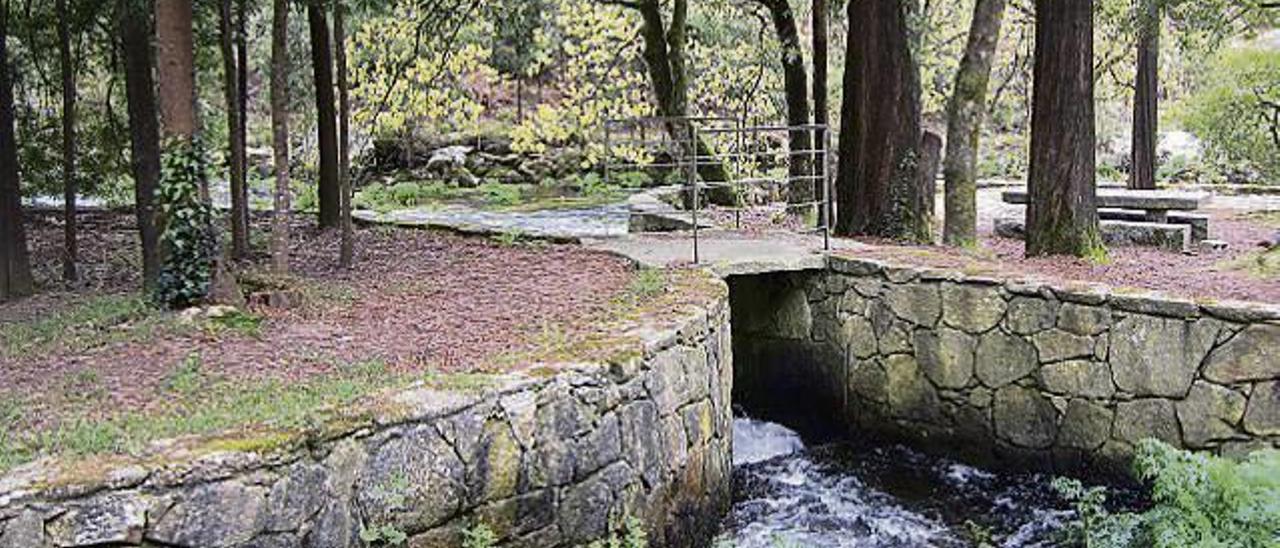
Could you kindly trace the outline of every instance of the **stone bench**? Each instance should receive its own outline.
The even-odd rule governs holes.
[[[1209,239],[1209,215],[1180,211],[1170,211],[1167,215],[1168,224],[1189,225],[1191,232],[1190,236],[1192,244]],[[1108,208],[1098,210],[1100,218],[1105,221],[1107,220],[1137,222],[1147,222],[1148,215],[1145,211],[1128,209],[1112,209]]]
[[[1192,229],[1190,225],[1178,224],[1109,220],[1104,220],[1099,223],[1105,244],[1120,246],[1140,246],[1155,247],[1180,252],[1190,248]],[[1022,219],[1004,217],[995,219],[994,224],[994,231],[997,236],[1008,238],[1025,239],[1025,225]]]

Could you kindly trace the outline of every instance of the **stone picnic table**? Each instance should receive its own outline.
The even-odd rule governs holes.
[[[1144,212],[1146,222],[1169,223],[1169,211],[1194,211],[1210,203],[1210,194],[1206,192],[1192,192],[1157,190],[1139,190],[1104,188],[1098,188],[1097,193],[1097,207],[1109,209],[1140,210]],[[1028,204],[1028,192],[1024,188],[1002,192],[1002,200],[1008,204]]]

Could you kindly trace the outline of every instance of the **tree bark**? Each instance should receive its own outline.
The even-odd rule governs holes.
[[[1158,109],[1160,12],[1157,0],[1139,0],[1141,13],[1139,13],[1139,32],[1133,113],[1131,170],[1128,185],[1130,189],[1156,189],[1156,174],[1158,127]]]
[[[973,246],[976,242],[976,167],[981,131],[986,110],[986,97],[1006,4],[1005,0],[976,0],[965,51],[957,72],[953,92],[947,107],[947,140],[944,170],[945,192],[944,243],[955,246]]]
[[[224,80],[224,94],[228,127],[228,150],[227,161],[229,170],[231,210],[232,255],[238,259],[248,257],[248,207],[245,190],[246,183],[245,148],[241,127],[243,123],[240,99],[240,73],[236,52],[235,23],[233,19],[232,0],[221,0],[219,4],[219,46],[223,62]]]
[[[781,49],[781,62],[783,67],[784,85],[787,110],[787,121],[789,126],[801,126],[810,124],[810,108],[808,94],[808,83],[798,27],[788,0],[760,0],[769,11]],[[790,179],[787,198],[790,204],[801,204],[813,202],[815,196],[813,180],[809,178],[812,171],[810,167],[811,156],[797,152],[813,150],[812,132],[808,129],[789,131],[789,143],[788,172]]]
[[[341,194],[339,182],[338,150],[334,90],[333,66],[328,25],[323,0],[309,0],[307,7],[316,102],[319,151],[320,158],[318,187],[319,223],[322,228],[336,228],[340,225]]]
[[[878,0],[851,0],[848,5],[849,32],[846,62],[837,190],[839,210],[836,232],[846,235],[870,235],[909,241],[927,242],[932,240],[931,222],[919,207],[922,189],[917,185],[920,156],[921,124],[920,82],[909,25],[915,7],[913,2],[886,2]]]
[[[248,249],[249,237],[252,228],[249,195],[249,188],[247,176],[250,168],[247,157],[247,126],[249,122],[248,117],[248,38],[247,29],[249,14],[247,0],[237,0],[238,7],[236,43],[238,78],[239,130],[241,146],[239,150],[240,162],[246,177],[246,183],[241,187],[240,200],[243,206],[245,220],[246,242],[246,249]]]
[[[141,243],[144,291],[154,289],[160,268],[159,236],[156,224],[154,198],[160,175],[160,147],[154,77],[152,71],[154,56],[151,44],[150,8],[146,4],[146,0],[120,0],[119,28],[126,83],[131,146],[131,166],[135,184],[135,211]]]
[[[76,201],[78,190],[76,162],[76,112],[77,94],[75,84],[75,69],[72,58],[71,49],[70,14],[65,0],[57,0],[56,7],[58,21],[59,51],[62,85],[62,149],[64,196],[64,243],[62,267],[62,279],[69,284],[78,280],[77,265],[77,206]]]
[[[1092,0],[1037,0],[1031,149],[1030,153],[1029,202],[1026,212],[1026,255],[1031,256],[1059,254],[1094,256],[1102,252],[1095,195],[1095,140]]]
[[[8,22],[9,2],[5,0],[0,5],[0,302],[32,294],[35,289],[30,267],[21,200],[18,162],[16,147],[13,85],[7,51]]]
[[[291,195],[289,169],[289,102],[288,79],[289,62],[288,49],[288,0],[273,0],[273,13],[271,59],[272,66],[270,86],[270,92],[275,182],[273,209],[271,253],[273,268],[280,275],[289,271],[289,215]]]
[[[829,8],[827,0],[812,0],[812,14],[813,86],[814,123],[818,125],[825,125],[829,124],[828,89],[828,46]]]
[[[941,161],[943,142],[941,136],[931,131],[924,131],[921,139],[919,167],[917,171],[917,187],[921,190],[917,194],[916,210],[922,212],[924,217],[931,220],[935,218],[937,177]]]
[[[190,0],[157,0],[155,4],[155,27],[161,132],[165,137],[177,137],[189,140],[194,136],[197,130],[194,83],[194,50],[192,20],[192,6]]]
[[[338,123],[339,127],[339,180],[341,195],[341,224],[340,265],[344,268],[350,268],[353,262],[352,185],[350,170],[350,141],[349,126],[350,110],[347,62],[345,47],[345,8],[340,0],[334,0],[334,17],[335,57],[337,69],[337,84],[339,111]]]
[[[660,116],[678,118],[688,115],[688,78],[685,59],[686,55],[687,0],[673,0],[671,23],[665,28],[659,0],[640,0],[621,4],[638,11],[642,18],[641,35],[643,39],[643,56]],[[666,129],[673,141],[680,145],[684,154],[698,157],[698,175],[703,181],[717,183],[727,182],[729,178],[722,162],[706,160],[713,155],[710,146],[702,139],[692,142],[689,125],[680,123],[667,123]],[[707,198],[714,203],[727,204],[737,203],[736,193],[730,188],[716,185],[706,192]]]

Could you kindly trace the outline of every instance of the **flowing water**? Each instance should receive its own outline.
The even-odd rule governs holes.
[[[998,547],[1053,547],[1062,527],[1074,516],[1067,505],[1058,499],[1050,485],[1051,476],[1024,474],[995,474],[941,458],[932,457],[902,446],[856,446],[840,443],[807,447],[797,433],[777,424],[738,417],[734,424],[733,507],[715,544],[719,547],[757,548],[818,547],[968,547],[979,537]]]

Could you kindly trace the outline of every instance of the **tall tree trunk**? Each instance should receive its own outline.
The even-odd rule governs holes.
[[[160,176],[160,150],[155,85],[152,70],[154,58],[150,37],[152,33],[150,22],[151,9],[146,0],[119,0],[119,28],[126,83],[131,145],[131,166],[135,184],[135,209],[141,244],[144,290],[154,290],[160,268],[159,236],[155,218],[155,193]]]
[[[275,183],[273,210],[271,254],[274,271],[281,274],[287,273],[289,269],[289,215],[291,195],[289,169],[289,102],[288,79],[289,62],[288,49],[288,18],[289,0],[273,0],[273,10],[270,93]]]
[[[828,91],[828,54],[829,8],[827,0],[812,0],[812,30],[813,72],[812,91],[814,108],[814,123],[818,125],[825,125],[829,123]]]
[[[334,11],[335,58],[337,69],[337,83],[339,110],[339,178],[342,202],[341,209],[341,226],[340,265],[344,268],[350,268],[353,262],[352,187],[350,168],[350,142],[349,127],[350,109],[346,52],[345,47],[345,7],[340,0],[334,0]]]
[[[334,228],[340,225],[341,192],[339,183],[336,118],[333,81],[333,66],[328,25],[323,0],[310,0],[307,5],[317,114],[318,118],[319,166],[318,196],[319,208],[319,223],[322,228]]]
[[[800,126],[810,124],[810,110],[808,94],[808,81],[798,27],[788,0],[760,0],[770,12],[776,35],[781,46],[781,61],[783,70],[788,126]],[[789,131],[789,143],[788,172],[791,179],[787,197],[789,203],[800,204],[813,202],[815,196],[813,180],[809,178],[811,173],[810,164],[811,156],[799,152],[813,150],[811,131],[806,129]]]
[[[923,242],[931,241],[931,221],[919,207],[922,189],[917,185],[921,131],[920,82],[909,25],[915,6],[913,1],[850,0],[848,7],[849,23],[840,145],[840,163],[837,183],[839,212],[837,232],[846,235],[868,235]]]
[[[1031,149],[1028,187],[1029,201],[1026,212],[1026,255],[1031,256],[1058,254],[1093,256],[1102,251],[1095,196],[1095,140],[1092,0],[1037,0]]]
[[[235,24],[231,0],[221,0],[219,4],[219,46],[223,62],[224,80],[224,93],[229,136],[227,161],[229,169],[231,210],[232,255],[237,258],[248,257],[248,208],[245,199],[246,172],[243,135],[240,129],[243,122],[241,118],[242,111],[240,101],[240,73],[236,51]]]
[[[976,244],[976,166],[980,137],[986,109],[986,96],[1006,4],[1005,0],[976,0],[965,51],[957,72],[953,92],[947,107],[947,140],[944,170],[945,196],[944,243],[955,246],[970,246]]]
[[[1139,23],[1139,32],[1133,113],[1131,170],[1128,185],[1130,189],[1156,189],[1155,179],[1158,130],[1159,45],[1161,21],[1160,11],[1157,0],[1138,0],[1140,4]]]
[[[661,4],[658,0],[639,0],[635,2],[614,2],[637,10],[642,17],[641,36],[643,40],[642,57],[646,65],[659,115],[676,118],[688,115],[688,77],[686,66],[687,17],[688,13],[687,0],[674,0],[670,24],[664,27]],[[714,183],[727,182],[729,178],[722,162],[708,160],[713,156],[711,147],[702,139],[692,141],[688,124],[668,123],[666,128],[672,139],[681,145],[683,154],[698,157],[698,175],[701,180]],[[737,197],[733,189],[717,185],[707,190],[707,198],[714,203],[729,204],[736,203]]]
[[[249,78],[248,63],[248,37],[247,30],[249,14],[247,0],[237,0],[238,7],[236,39],[236,43],[238,78],[239,130],[241,146],[239,150],[240,162],[246,177],[246,184],[241,186],[240,200],[243,205],[246,229],[246,249],[252,227],[249,197],[248,173],[250,168],[247,157],[247,127],[249,122],[248,115],[248,82]]]
[[[62,274],[64,281],[70,284],[78,279],[77,268],[77,206],[76,201],[78,189],[76,165],[76,110],[77,94],[75,84],[75,68],[72,61],[71,48],[70,17],[65,0],[57,0],[56,9],[58,18],[59,52],[61,69],[63,106],[62,115],[62,147],[64,198],[64,243],[62,267]]]
[[[155,2],[155,27],[161,132],[166,137],[175,137],[189,141],[197,132],[194,81],[194,51],[191,0],[160,0]]]
[[[30,267],[21,201],[18,161],[16,149],[13,85],[7,52],[9,0],[0,0],[0,77],[0,302],[6,301],[33,293],[34,285]]]

